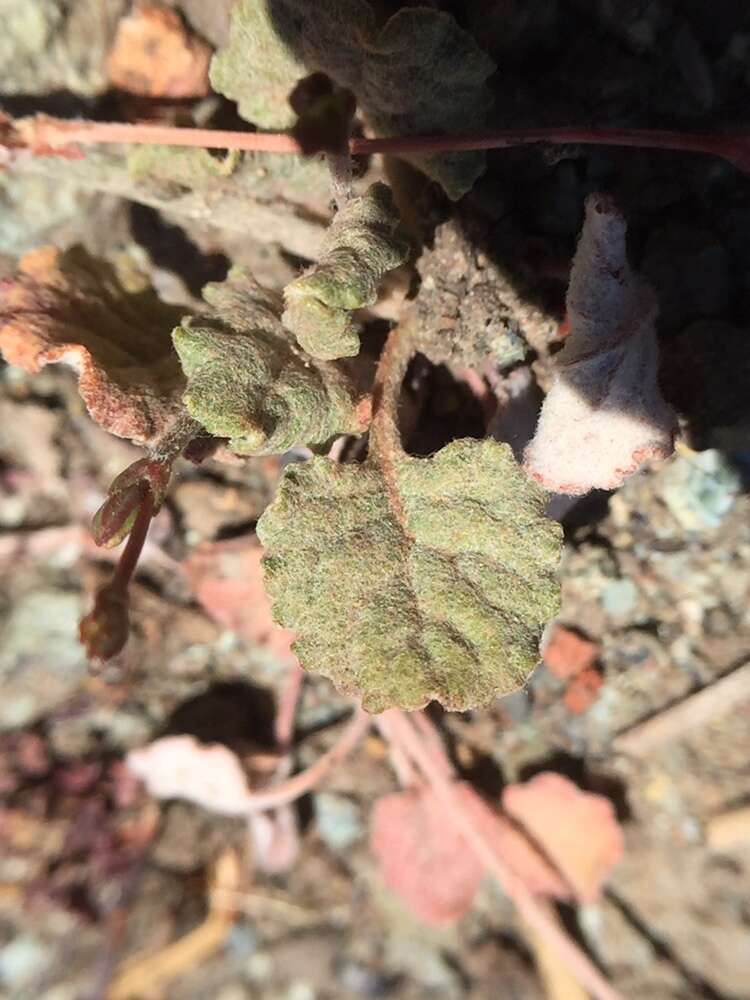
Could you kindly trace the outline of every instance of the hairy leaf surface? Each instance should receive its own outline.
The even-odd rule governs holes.
[[[159,438],[180,410],[184,380],[170,335],[183,310],[163,304],[152,291],[128,292],[122,288],[112,267],[77,246],[63,253],[52,247],[45,247],[28,254],[21,260],[19,274],[4,285],[0,294],[0,348],[7,361],[35,373],[48,363],[66,362],[79,373],[79,391],[93,419],[109,432],[144,444]]]
[[[552,491],[575,495],[594,489],[616,489],[647,460],[667,458],[672,452],[676,417],[659,390],[656,327],[658,304],[653,290],[643,277],[632,270],[626,255],[626,221],[608,197],[594,194],[587,199],[584,224],[573,263],[567,297],[567,307],[571,330],[562,349],[555,357],[556,377],[544,402],[535,436],[526,450],[523,462],[530,476]]]
[[[211,80],[215,89],[238,102],[241,115],[261,128],[288,128],[295,120],[286,98],[298,80],[314,71],[324,72],[339,84],[352,90],[369,124],[380,135],[399,135],[467,132],[481,127],[491,100],[485,81],[495,68],[491,59],[449,14],[419,6],[397,11],[381,28],[367,0],[238,0],[233,9],[230,42],[212,61]],[[441,183],[450,197],[458,198],[468,190],[484,169],[484,155],[478,152],[427,155],[411,159],[431,177]]]
[[[344,368],[310,358],[298,350],[280,321],[281,301],[277,294],[262,288],[242,269],[233,269],[225,282],[210,284],[203,291],[212,313],[186,319],[174,332],[174,343],[188,381],[184,402],[188,412],[213,436],[230,438],[230,449],[239,454],[270,454],[282,452],[296,444],[323,443],[337,433],[358,433],[364,429],[364,412],[355,385]]]
[[[507,446],[493,441],[464,440],[452,443],[427,460],[401,454],[392,464],[339,465],[322,457],[287,469],[276,499],[260,519],[258,533],[269,554],[264,564],[266,581],[278,621],[298,634],[294,648],[304,668],[329,676],[341,690],[360,694],[368,711],[378,712],[390,707],[419,708],[434,698],[452,710],[465,710],[521,686],[535,664],[541,628],[558,608],[558,588],[554,576],[561,545],[560,527],[542,516],[544,493],[525,479]]]
[[[284,290],[285,308],[283,320],[305,350],[314,357],[328,360],[358,354],[360,345],[359,333],[351,315],[352,311],[376,303],[379,281],[387,272],[404,262],[409,247],[395,235],[399,220],[389,188],[381,183],[375,183],[361,196],[353,199],[337,214],[325,238],[319,261],[305,274],[289,284]]]

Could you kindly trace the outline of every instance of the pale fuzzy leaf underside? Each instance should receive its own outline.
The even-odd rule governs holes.
[[[294,649],[305,669],[328,676],[341,690],[360,695],[366,708],[375,713],[391,707],[418,708],[434,698],[452,710],[465,710],[520,687],[536,664],[541,627],[556,613],[559,601],[555,572],[561,548],[560,526],[542,517],[544,494],[525,479],[509,448],[496,442],[465,440],[448,445],[428,460],[401,456],[387,476],[375,462],[342,466],[323,458],[287,469],[275,501],[258,523],[258,534],[266,548],[265,577],[277,620],[298,635]]]
[[[615,489],[646,461],[667,457],[672,451],[676,423],[674,413],[662,397],[658,384],[658,360],[655,323],[658,309],[655,295],[647,282],[630,268],[626,252],[626,222],[607,197],[594,194],[587,199],[585,221],[573,263],[566,305],[571,329],[563,348],[555,357],[556,376],[543,405],[536,433],[525,454],[524,465],[530,476],[549,490],[578,496],[592,489]]]
[[[370,4],[361,0],[239,0],[233,8],[230,43],[213,58],[210,75],[214,89],[237,101],[241,115],[263,129],[289,128],[294,118],[286,98],[300,78],[319,70],[356,94],[358,105],[371,127],[380,135],[399,135],[465,132],[481,128],[492,98],[485,82],[495,69],[492,61],[450,14],[422,7],[408,8],[397,12],[379,29]],[[449,196],[456,199],[468,191],[484,168],[484,154],[478,151],[410,157],[416,165],[442,184]]]
[[[213,312],[187,319],[174,331],[174,343],[188,381],[183,399],[188,412],[213,436],[228,438],[230,449],[239,454],[278,454],[297,444],[323,443],[336,434],[361,432],[364,428],[362,402],[352,381],[344,368],[309,358],[298,350],[280,321],[281,297],[261,287],[241,269],[233,269],[225,282],[208,285],[203,293]]]
[[[403,263],[408,253],[408,245],[396,236],[399,219],[389,188],[381,183],[375,183],[362,196],[354,198],[338,212],[326,236],[319,260],[310,270],[289,284],[284,291],[285,310],[282,318],[285,325],[296,337],[301,347],[314,357],[327,360],[358,355],[360,346],[359,333],[352,315],[353,310],[376,303],[379,283],[386,273]]]
[[[43,247],[26,255],[20,262],[18,275],[6,283],[0,294],[0,348],[7,361],[35,373],[48,363],[65,362],[79,374],[79,391],[92,418],[110,433],[141,443],[149,443],[159,438],[181,410],[181,395],[185,383],[170,337],[172,327],[179,320],[180,310],[162,303],[151,290],[132,292],[124,290],[111,266],[77,246],[63,253],[53,247]]]

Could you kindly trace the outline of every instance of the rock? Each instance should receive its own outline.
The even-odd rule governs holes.
[[[612,581],[605,586],[601,594],[601,602],[606,613],[613,618],[621,620],[627,619],[635,611],[638,595],[638,589],[630,579],[620,579]]]
[[[661,498],[684,530],[697,532],[713,529],[719,526],[730,511],[742,488],[741,476],[729,463],[720,451],[707,450],[691,455],[680,455],[660,474]]]
[[[11,989],[16,996],[20,996],[24,988],[32,983],[36,979],[49,963],[50,955],[47,945],[35,936],[25,934],[15,938],[0,951],[0,982]]]
[[[593,666],[599,654],[599,646],[570,629],[559,624],[554,630],[550,639],[543,651],[543,661],[548,670],[557,677],[563,679],[568,679]]]
[[[563,699],[566,708],[573,714],[579,715],[587,711],[597,699],[603,684],[603,677],[596,669],[585,669],[572,679],[565,692]]]
[[[263,509],[257,497],[235,485],[218,484],[208,480],[199,479],[180,483],[174,491],[174,500],[181,514],[185,528],[191,538],[195,541],[214,538],[222,531],[234,529],[258,519]]]
[[[0,680],[4,695],[0,703],[0,730],[8,730],[25,726],[56,708],[77,691],[88,669],[85,653],[78,640],[78,621],[83,607],[79,595],[53,590],[39,590],[24,596],[13,608],[0,633]]]
[[[318,833],[326,845],[333,851],[345,850],[364,836],[360,807],[355,802],[343,795],[326,792],[315,795],[315,811]]]

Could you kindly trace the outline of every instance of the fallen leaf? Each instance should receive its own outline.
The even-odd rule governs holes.
[[[360,336],[352,317],[353,310],[373,305],[377,299],[379,283],[387,273],[403,263],[408,253],[408,245],[396,235],[399,219],[390,190],[384,183],[374,183],[362,196],[351,199],[337,214],[325,237],[318,262],[307,272],[287,285],[284,290],[285,310],[281,320],[294,334],[301,347],[314,357],[326,360],[357,355],[360,349]]]
[[[599,648],[598,644],[587,639],[572,630],[561,625],[557,625],[542,652],[543,661],[548,670],[558,678],[566,680],[571,678],[593,666],[599,656]]]
[[[184,310],[163,304],[152,291],[128,292],[121,287],[111,266],[78,247],[62,252],[47,246],[22,257],[18,275],[0,286],[0,349],[7,361],[35,374],[48,363],[66,362],[79,373],[79,391],[92,418],[107,431],[143,444],[157,440],[182,409],[180,399],[185,383],[171,340],[171,331],[182,316]]]
[[[237,102],[241,116],[263,129],[281,129],[291,127],[295,117],[286,99],[298,81],[313,72],[321,72],[356,95],[358,107],[378,135],[453,134],[481,129],[492,99],[485,82],[495,69],[493,61],[450,14],[421,6],[399,10],[379,29],[374,12],[367,0],[263,0],[238,0],[233,8],[229,43],[212,60],[210,75],[214,89]],[[451,198],[460,198],[484,170],[485,158],[482,152],[461,152],[408,157],[431,177],[441,183]]]
[[[454,825],[446,820],[442,803],[429,787],[420,788],[383,796],[375,804],[371,818],[370,848],[378,863],[384,883],[406,903],[426,924],[437,924],[456,920],[468,912],[484,874],[483,867]],[[470,789],[464,785],[458,793],[463,797]]]
[[[191,735],[178,735],[158,739],[147,745],[129,752],[126,759],[127,766],[145,785],[150,794],[159,799],[177,798],[191,802],[213,812],[230,816],[241,816],[247,812],[247,803],[250,793],[246,775],[235,753],[222,744],[201,744]]]
[[[178,735],[158,739],[144,747],[130,751],[126,758],[127,769],[144,783],[149,793],[157,799],[182,799],[221,815],[246,817],[253,844],[253,863],[258,870],[268,874],[277,874],[288,871],[293,865],[299,853],[299,834],[296,814],[292,806],[285,805],[262,812],[249,811],[248,804],[252,796],[248,777],[235,752],[221,744],[201,744],[192,735]],[[264,755],[258,754],[259,764],[265,765]]]
[[[610,801],[602,796],[582,791],[568,779],[554,772],[543,772],[524,784],[509,785],[503,792],[502,807],[542,849],[563,875],[580,903],[593,903],[599,899],[604,882],[623,854],[623,836]]]
[[[345,367],[311,358],[299,350],[281,322],[281,297],[259,286],[246,272],[234,267],[226,281],[207,285],[203,295],[213,312],[187,319],[174,332],[174,344],[188,380],[183,400],[188,411],[213,436],[229,438],[230,449],[239,454],[278,454],[298,444],[322,444],[338,433],[361,433],[365,428],[369,401],[359,392]]]
[[[394,892],[427,924],[436,924],[456,920],[469,911],[484,874],[484,868],[460,832],[445,814],[445,806],[429,786],[420,787],[385,796],[376,802],[371,819],[370,845],[386,885]],[[462,809],[466,811],[505,864],[536,894],[565,898],[567,891],[565,883],[522,833],[489,806],[468,783],[458,782],[453,787]]]
[[[550,490],[575,496],[593,489],[615,489],[647,461],[668,457],[672,452],[676,421],[674,413],[662,397],[658,384],[658,361],[655,323],[658,310],[655,294],[645,279],[633,271],[626,256],[626,221],[607,196],[595,193],[587,198],[584,225],[573,262],[567,297],[567,309],[571,328],[559,353],[555,355],[556,376],[542,408],[535,436],[526,450],[523,464],[529,476]]]
[[[208,72],[212,49],[204,42],[189,34],[177,13],[161,6],[139,5],[132,13],[119,21],[115,40],[107,61],[107,72],[110,83],[123,90],[146,97],[174,99],[204,97],[209,91]]]
[[[226,628],[242,636],[254,645],[260,646],[282,657],[292,657],[291,645],[294,635],[274,622],[265,589],[261,564],[264,550],[255,539],[240,538],[220,542],[203,544],[194,549],[182,565],[196,599],[213,619]]]
[[[451,443],[427,460],[402,454],[386,464],[371,455],[363,465],[342,465],[321,457],[288,467],[275,498],[258,522],[257,533],[268,554],[264,564],[266,585],[277,621],[298,634],[293,648],[304,668],[330,677],[341,691],[362,695],[364,708],[374,713],[393,707],[418,708],[435,698],[451,710],[466,710],[519,687],[536,664],[541,627],[558,611],[559,590],[555,575],[561,544],[560,526],[543,516],[544,496],[520,471],[508,446],[492,441],[463,440]]]

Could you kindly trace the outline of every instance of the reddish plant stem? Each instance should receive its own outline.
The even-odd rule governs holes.
[[[361,708],[357,708],[353,717],[334,746],[308,768],[282,783],[270,789],[250,794],[244,804],[245,811],[249,813],[274,809],[292,802],[314,789],[326,775],[352,751],[369,728],[373,718]]]
[[[154,499],[151,491],[147,490],[124,549],[111,582],[111,586],[124,592],[127,588],[135,570],[147,536],[154,509]]]
[[[504,148],[535,143],[605,145],[676,150],[722,156],[744,171],[750,170],[750,136],[737,133],[693,133],[654,129],[558,127],[505,130],[486,135],[442,135],[353,138],[349,141],[350,154],[394,154],[452,152]],[[43,150],[54,150],[77,144],[105,143],[174,145],[303,155],[302,149],[291,135],[284,133],[260,133],[176,127],[160,125],[77,121],[68,121],[41,116],[6,123],[14,127],[22,143]]]
[[[384,713],[389,734],[411,758],[424,775],[436,796],[444,804],[446,821],[453,823],[462,834],[467,844],[513,902],[523,920],[541,936],[559,956],[573,975],[596,1000],[622,1000],[621,995],[609,984],[589,958],[577,945],[551,918],[519,877],[510,870],[498,855],[494,847],[465,811],[455,792],[453,775],[448,775],[442,764],[435,761],[432,750],[427,746],[407,714],[396,709]]]

